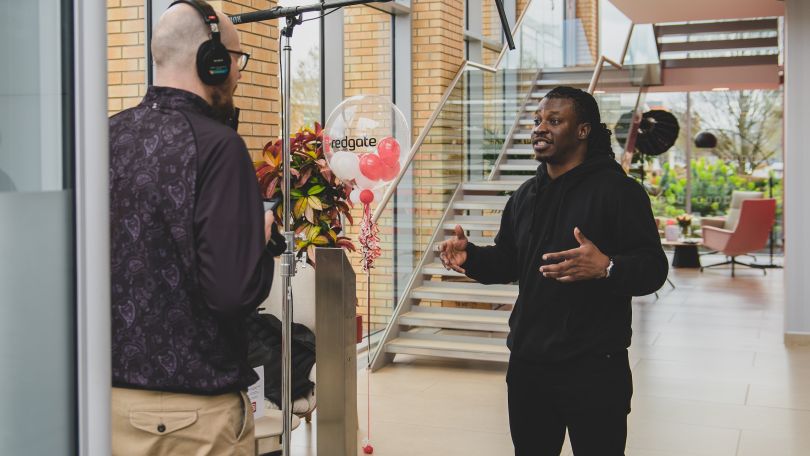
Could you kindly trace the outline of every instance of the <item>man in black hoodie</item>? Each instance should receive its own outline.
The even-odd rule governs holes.
[[[624,454],[632,385],[627,349],[631,341],[631,297],[653,293],[665,282],[668,269],[648,197],[640,185],[626,175],[614,159],[610,144],[610,132],[602,122],[597,104],[591,94],[569,87],[558,87],[550,91],[538,105],[532,139],[536,159],[540,162],[536,177],[525,182],[507,201],[494,246],[480,247],[468,242],[462,226],[455,226],[456,237],[441,244],[441,257],[444,265],[484,284],[519,282],[520,292],[509,320],[510,332],[507,343],[511,353],[507,375],[510,427],[516,455],[558,456],[567,430],[576,456],[611,456]]]

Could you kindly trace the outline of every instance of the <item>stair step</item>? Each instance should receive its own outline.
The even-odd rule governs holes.
[[[480,195],[466,195],[463,199],[455,202],[453,206],[454,210],[502,210],[508,200],[508,196]]]
[[[514,304],[518,294],[518,285],[486,285],[470,282],[426,282],[421,286],[414,288],[411,293],[411,297],[415,299],[423,299],[441,301],[450,301],[493,304]]]
[[[465,277],[465,275],[455,271],[445,269],[441,262],[435,262],[424,266],[422,270],[422,274],[429,275],[433,275],[447,277]]]
[[[471,202],[460,201],[453,204],[453,210],[501,210],[504,208],[504,204],[493,203],[487,202]]]
[[[497,332],[509,332],[508,320],[511,312],[502,310],[486,310],[439,307],[426,307],[414,306],[411,311],[402,315],[399,321],[401,325],[450,329]]]
[[[500,215],[496,215],[492,216],[456,216],[451,219],[446,220],[443,225],[443,228],[447,230],[454,230],[456,225],[461,225],[466,230],[478,231],[479,230],[498,230],[500,226]]]
[[[516,133],[512,135],[512,139],[515,140],[530,140],[531,138],[531,133]]]
[[[534,175],[523,174],[521,175],[502,174],[501,177],[500,175],[501,180],[513,180],[517,182],[523,183],[528,180],[534,177]]]
[[[508,161],[501,163],[499,167],[500,171],[528,171],[532,172],[536,171],[538,166],[538,162],[534,160],[508,160]]]
[[[558,86],[569,86],[573,87],[582,86],[587,86],[591,83],[591,78],[589,75],[588,78],[579,78],[547,79],[542,79],[537,81],[536,86],[539,87],[547,87],[552,88]]]
[[[533,149],[523,148],[518,149],[516,148],[511,148],[507,150],[507,155],[518,156],[533,157],[534,155],[534,151]]]
[[[504,338],[495,338],[464,336],[440,335],[434,334],[430,335],[422,334],[401,333],[399,337],[388,342],[385,347],[386,352],[396,354],[405,354],[463,359],[484,360],[503,362],[508,362],[509,352]]]
[[[508,191],[514,191],[519,187],[522,182],[518,182],[514,180],[504,180],[500,180],[471,182],[467,182],[463,184],[463,189],[466,191],[491,191],[495,192]]]

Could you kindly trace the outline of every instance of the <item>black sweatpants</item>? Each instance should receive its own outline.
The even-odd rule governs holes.
[[[510,429],[516,456],[559,456],[567,428],[575,456],[624,456],[627,433],[627,416],[630,411],[630,400],[632,396],[632,380],[627,351],[588,356],[562,363],[540,365],[528,363],[512,357],[509,364],[507,376]]]

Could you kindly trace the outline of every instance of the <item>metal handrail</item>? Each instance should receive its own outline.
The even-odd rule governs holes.
[[[629,46],[632,36],[633,31],[635,27],[636,23],[631,23],[622,51],[620,59],[622,63],[619,63],[602,54],[600,56],[594,69],[594,73],[588,88],[588,93],[591,94],[595,91],[598,81],[601,76],[602,71],[605,61],[621,71],[623,69],[623,65]]]
[[[497,72],[497,68],[483,64],[475,62],[470,61],[466,61],[466,66],[473,67],[491,73],[495,73]]]

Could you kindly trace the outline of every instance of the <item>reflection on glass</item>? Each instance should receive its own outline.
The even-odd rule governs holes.
[[[378,96],[393,100],[393,31],[391,14],[365,5],[358,5],[343,9],[343,56],[344,68],[343,99],[359,95]],[[400,263],[407,262],[407,257],[400,255],[396,245],[408,242],[408,232],[400,227],[408,226],[411,209],[409,201],[413,183],[407,176],[397,188],[397,194],[378,221],[383,256],[377,260],[371,274],[372,280],[372,303],[366,302],[367,286],[365,275],[359,267],[357,288],[360,298],[358,313],[363,314],[367,324],[370,320],[370,330],[374,332],[384,328],[395,302],[396,288],[400,286],[394,272]],[[360,221],[362,217],[361,204],[356,204],[352,212],[355,224],[346,227],[347,236],[357,241],[360,231]],[[349,254],[351,263],[360,265],[359,253]],[[407,154],[411,147],[404,147],[401,154]],[[364,325],[363,332],[369,331],[369,325]]]
[[[523,21],[514,36],[517,49],[507,52],[498,68],[513,69],[522,69],[559,68],[564,66],[564,55],[565,51],[563,47],[564,33],[564,0],[533,0],[523,17]]]
[[[0,28],[7,40],[0,48],[0,59],[4,64],[0,71],[0,367],[0,455],[74,455],[77,449],[76,312],[73,193],[63,175],[71,175],[72,147],[62,136],[63,113],[70,113],[73,106],[65,106],[63,57],[72,59],[72,51],[60,38],[71,35],[71,21],[63,21],[62,12],[72,10],[74,2],[61,0],[41,0],[4,3],[6,14],[0,16]]]
[[[608,0],[600,0],[599,7],[599,28],[600,54],[617,62],[621,59],[622,52],[624,48],[627,36],[632,26],[632,21],[626,16]]]
[[[6,35],[14,37],[14,45],[9,44],[0,51],[4,62],[14,62],[4,66],[0,80],[0,191],[17,191],[21,192],[59,190],[63,189],[62,162],[61,85],[60,46],[59,1],[42,1],[38,2],[23,2],[27,5],[22,10],[1,19]],[[31,13],[34,23],[14,19],[18,14],[24,16]]]
[[[656,64],[660,62],[659,58],[655,33],[652,24],[638,24],[633,27],[631,38],[623,65],[631,65]]]
[[[630,174],[640,181],[643,164],[644,186],[650,196],[654,215],[660,218],[673,218],[684,213],[693,213],[699,225],[699,217],[723,216],[728,212],[732,191],[758,191],[776,198],[779,209],[782,203],[782,97],[780,91],[762,90],[694,92],[689,94],[690,100],[688,105],[686,93],[648,93],[641,98],[640,106],[641,112],[657,109],[671,112],[679,120],[680,134],[672,148],[665,153],[655,157],[641,157],[635,153]],[[606,93],[596,94],[604,122],[615,132],[622,116],[626,116],[633,110],[638,93]],[[695,147],[694,140],[699,132],[710,132],[718,138],[716,147],[705,149]],[[620,154],[623,150],[614,134],[614,153]],[[775,232],[781,233],[781,218],[777,217]],[[775,238],[778,242],[782,237],[776,234]]]
[[[291,130],[295,131],[306,125],[312,125],[320,119],[321,88],[320,71],[320,60],[321,56],[320,45],[320,12],[310,12],[304,14],[304,23],[295,27],[291,41],[292,51],[291,60]],[[278,5],[284,7],[308,5],[313,3],[312,0],[280,0]]]

